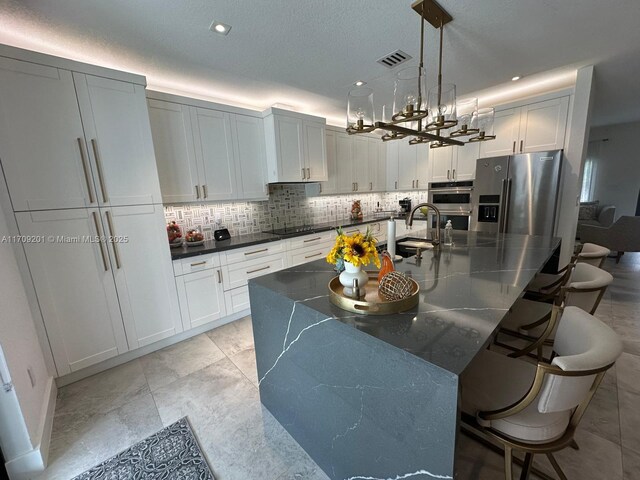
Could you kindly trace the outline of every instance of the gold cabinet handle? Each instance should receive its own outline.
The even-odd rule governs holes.
[[[449,181],[450,177],[450,171],[448,168],[447,173],[447,178]]]
[[[95,159],[97,168],[97,171],[103,199],[104,203],[109,201],[107,192],[104,180],[104,176],[102,168],[102,163],[97,142],[97,139],[93,138],[91,141]]]
[[[196,199],[200,199],[200,189],[199,185],[195,185],[196,195]]]
[[[455,179],[456,175],[456,169],[453,169],[452,172],[452,179]]]
[[[106,211],[106,215],[108,227],[112,238],[110,243],[111,243],[114,254],[117,269],[121,269],[121,264],[120,260],[119,251],[117,246],[117,242],[112,241],[115,237],[115,232],[113,226],[111,215],[109,211]]]
[[[200,261],[202,262],[191,263],[190,266],[193,267],[197,266],[204,265],[208,262],[205,261]]]
[[[245,252],[244,254],[245,256],[252,255],[254,254],[268,251],[268,248],[263,248],[265,249],[255,250],[257,251]]]
[[[419,188],[419,181],[420,180],[416,179],[416,188]]]
[[[302,173],[302,179],[304,180],[306,178],[305,173],[305,168],[303,168],[301,169]]]
[[[520,153],[524,152],[523,151],[523,140],[521,140],[520,143]]]
[[[370,190],[374,189],[372,187],[372,182],[370,182]]]
[[[514,154],[516,150],[516,142],[514,139],[512,151]]]
[[[310,179],[311,177],[310,172],[310,168],[306,168],[307,172],[307,179]]]
[[[222,282],[222,274],[221,270],[218,269],[217,272],[218,279],[218,283],[221,284]]]
[[[305,256],[304,258],[306,259],[316,257],[322,255],[322,252],[318,252],[318,253],[310,255]]]
[[[205,200],[208,196],[207,186],[208,185],[204,184],[202,185],[203,197]]]
[[[78,137],[77,140],[81,156],[82,165],[86,184],[87,186],[90,204],[94,203],[95,200],[91,186],[91,180],[88,166],[87,161],[85,154],[84,143],[82,138]]]
[[[100,239],[98,243],[99,243],[100,250],[104,268],[105,272],[109,271],[108,265],[107,258],[102,239]],[[99,225],[98,216],[97,218],[97,213],[94,211],[92,214],[96,230],[97,233],[100,238],[102,235]]]
[[[315,237],[315,238],[304,240],[303,239],[303,243],[311,242],[314,241],[321,240],[321,237]]]
[[[398,187],[398,183],[396,180],[394,183],[394,189],[396,189],[397,191]]]
[[[250,274],[265,270],[266,270],[272,267],[269,265],[267,266],[253,270],[245,272],[248,274]]]

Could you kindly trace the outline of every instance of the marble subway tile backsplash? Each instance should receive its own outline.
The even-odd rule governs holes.
[[[164,209],[167,222],[175,220],[183,230],[195,227],[201,227],[206,239],[211,239],[215,229],[225,227],[234,236],[260,232],[278,228],[333,221],[338,222],[349,216],[352,202],[360,199],[364,215],[372,215],[379,206],[384,210],[398,210],[398,200],[409,196],[414,203],[427,200],[427,191],[337,195],[310,197],[306,197],[304,184],[275,184],[270,186],[269,199],[265,201],[241,202],[220,202],[214,203],[165,205]]]

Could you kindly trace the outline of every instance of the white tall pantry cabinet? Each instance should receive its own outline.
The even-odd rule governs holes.
[[[37,240],[23,244],[31,277],[58,373],[64,375],[175,334],[182,330],[171,260],[164,227],[164,219],[144,89],[144,78],[3,46],[0,62],[0,157],[11,204],[4,209],[13,209],[19,234],[33,236]]]

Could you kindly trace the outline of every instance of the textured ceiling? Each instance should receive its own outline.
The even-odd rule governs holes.
[[[147,75],[149,86],[261,109],[277,103],[340,120],[344,115],[346,94],[354,80],[367,80],[381,103],[392,92],[394,72],[376,63],[376,59],[398,48],[418,57],[419,18],[410,8],[411,0],[206,0],[0,0],[0,42]],[[594,123],[600,125],[640,119],[640,0],[518,0],[440,0],[455,19],[445,29],[444,80],[457,83],[459,95],[501,84],[515,75],[531,76],[566,66],[596,64],[596,100]],[[426,55],[429,85],[435,84],[437,33],[428,27]],[[233,26],[229,36],[216,35],[207,29],[214,19]]]

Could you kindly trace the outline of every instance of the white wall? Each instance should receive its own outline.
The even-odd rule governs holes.
[[[11,243],[0,242],[0,313],[0,340],[9,369],[26,426],[33,448],[37,448],[43,439],[41,438],[45,427],[45,418],[49,404],[51,389],[53,385],[53,378],[48,374],[43,355],[38,340],[33,320]],[[9,235],[6,219],[3,210],[0,208],[0,239]],[[32,387],[27,369],[31,369],[36,385]],[[0,413],[1,422],[3,412]]]
[[[616,218],[622,215],[635,215],[635,211],[640,187],[640,155],[637,150],[640,122],[622,124],[593,128],[590,132],[589,158],[593,158],[595,162],[596,172],[593,179],[594,183],[593,200],[599,200],[601,204],[610,204],[616,206]],[[603,139],[609,139],[604,143]]]

